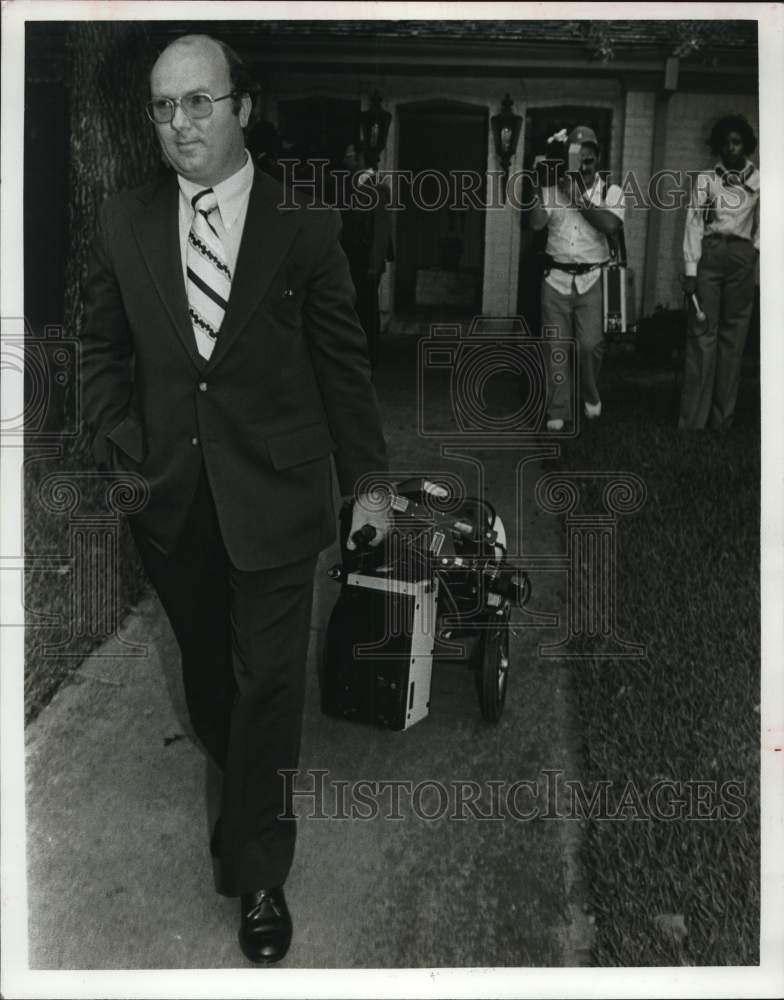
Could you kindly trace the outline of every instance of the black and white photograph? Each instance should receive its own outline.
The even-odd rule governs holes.
[[[781,337],[784,207],[781,191],[784,4],[92,2],[13,0],[2,8],[2,411],[1,415],[2,997],[775,997],[784,994],[784,741]]]

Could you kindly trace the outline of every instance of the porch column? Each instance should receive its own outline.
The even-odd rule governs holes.
[[[677,89],[679,61],[675,56],[666,59],[664,77],[664,86],[656,98],[653,130],[651,171],[654,178],[665,166],[666,161],[670,98]],[[656,293],[657,275],[661,245],[661,210],[654,209],[649,212],[645,253],[644,280],[641,309],[641,315],[648,315],[654,311]]]
[[[482,298],[482,315],[504,317],[517,314],[517,299],[521,222],[519,208],[515,208],[515,198],[503,197],[504,178],[497,161],[492,135],[488,135],[488,150],[483,289]],[[520,134],[516,155],[511,160],[509,171],[509,191],[520,186],[513,184],[512,178],[522,165],[522,152],[524,148],[524,135]]]
[[[503,316],[516,315],[520,242],[520,212],[508,201],[501,205],[489,201],[486,211],[484,270],[482,305],[482,315]],[[492,177],[488,184],[492,187]]]

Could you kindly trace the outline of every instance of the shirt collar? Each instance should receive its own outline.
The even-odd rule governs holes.
[[[216,196],[223,226],[228,232],[236,220],[252,186],[254,174],[253,162],[248,151],[246,150],[246,161],[240,169],[220,183],[212,187]],[[182,193],[189,203],[195,194],[204,189],[202,185],[195,184],[178,174],[178,182]]]
[[[760,177],[759,172],[752,161],[747,160],[743,168],[739,171],[728,171],[721,162],[717,163],[714,168],[716,174],[721,180],[725,175],[736,173],[742,185],[753,191],[759,190],[760,184]]]
[[[753,191],[759,190],[760,184],[760,176],[759,171],[751,161],[747,161],[747,165],[743,172],[743,181],[746,186]]]

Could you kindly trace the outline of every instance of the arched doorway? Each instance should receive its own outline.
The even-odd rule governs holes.
[[[477,311],[481,305],[484,251],[485,212],[484,207],[487,157],[488,109],[460,102],[434,101],[403,105],[398,108],[398,170],[411,172],[412,183],[400,184],[402,209],[397,218],[395,279],[395,313],[399,315]],[[461,197],[459,192],[469,189],[472,193]]]

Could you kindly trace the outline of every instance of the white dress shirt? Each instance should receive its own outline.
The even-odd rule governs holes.
[[[254,176],[253,162],[247,150],[245,165],[228,178],[213,187],[218,203],[218,210],[210,214],[210,220],[221,238],[230,270],[234,273],[244,226],[250,191]],[[179,206],[179,230],[183,278],[187,288],[186,262],[188,238],[194,214],[192,199],[196,194],[205,189],[203,185],[196,184],[178,175],[180,191]]]
[[[739,237],[753,242],[754,247],[759,251],[759,207],[760,177],[759,170],[748,160],[739,177],[742,184],[727,184],[721,177],[731,173],[718,163],[713,170],[699,173],[693,186],[691,201],[687,212],[683,246],[685,271],[686,276],[696,276],[699,262],[702,255],[702,240],[705,235],[714,234]]]
[[[609,257],[609,248],[606,236],[589,223],[577,208],[570,206],[570,198],[557,185],[543,190],[542,206],[548,217],[548,235],[546,251],[554,260],[564,263],[604,263]],[[551,270],[545,279],[555,290],[564,295],[571,294],[572,282],[579,295],[587,292],[599,278],[602,269],[598,268],[581,275],[574,275],[555,269]],[[623,191],[616,185],[610,185],[603,198],[605,184],[598,175],[586,194],[592,205],[609,210],[623,222],[624,218]]]

